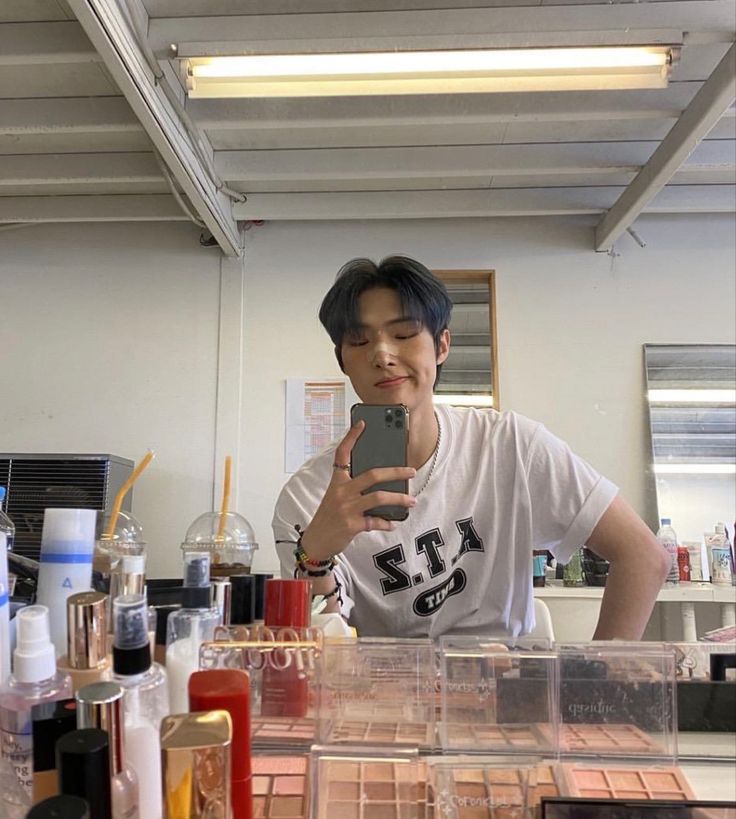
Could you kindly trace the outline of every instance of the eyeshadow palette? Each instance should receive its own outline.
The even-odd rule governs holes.
[[[306,718],[302,719],[290,719],[266,718],[253,715],[251,723],[251,741],[254,746],[303,746],[307,748],[314,742],[316,729],[314,720]]]
[[[313,753],[312,779],[314,789],[312,819],[416,819],[426,819],[425,788],[419,785],[420,765],[415,751],[400,752],[390,757],[334,754],[323,749],[316,749]]]
[[[252,764],[253,819],[308,819],[307,756],[266,756],[253,756]]]
[[[565,787],[557,765],[550,763],[541,763],[536,767],[535,776],[530,781],[530,786],[529,805],[535,807],[540,804],[541,800],[545,798],[551,798],[560,796],[565,793]]]
[[[357,744],[366,743],[373,745],[396,744],[422,748],[432,747],[434,740],[433,725],[407,722],[383,721],[366,721],[342,720],[332,725],[330,732],[330,740],[334,743],[353,743]]]
[[[608,767],[564,764],[560,766],[566,783],[566,791],[568,795],[589,798],[686,801],[694,799],[694,795],[683,772],[677,767],[640,768],[620,766],[612,766]]]
[[[499,725],[479,723],[452,723],[441,726],[444,732],[443,745],[447,748],[469,750],[485,750],[497,752],[520,751],[527,753],[535,753],[551,749],[551,737],[555,736],[550,726],[545,733],[540,724],[513,724]]]
[[[429,766],[428,809],[428,819],[507,819],[525,819],[528,815],[536,772],[533,766],[517,766],[513,764],[460,762],[438,762]]]
[[[565,723],[560,726],[559,742],[561,752],[573,753],[602,752],[609,753],[622,754],[653,754],[663,750],[661,745],[651,736],[634,725],[626,724],[571,724]]]

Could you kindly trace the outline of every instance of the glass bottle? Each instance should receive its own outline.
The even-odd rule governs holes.
[[[113,680],[123,688],[124,732],[128,763],[139,780],[139,814],[146,819],[162,819],[162,789],[160,743],[159,734],[161,721],[169,712],[169,704],[166,672],[158,663],[152,662],[148,629],[148,615],[146,597],[138,594],[118,596],[113,602],[114,633],[113,650]]]
[[[13,672],[0,690],[0,755],[13,766],[19,782],[30,803],[33,785],[32,752],[32,730],[31,709],[34,704],[70,698],[72,694],[71,681],[68,675],[57,671],[54,646],[50,636],[49,611],[45,606],[35,605],[20,610],[16,617],[17,642],[13,657]],[[1,797],[6,804],[18,804],[14,795],[4,791]]]
[[[184,580],[182,594],[182,608],[171,613],[167,622],[166,668],[169,685],[171,713],[186,713],[189,709],[188,684],[190,675],[199,668],[199,648],[203,641],[212,640],[220,618],[218,609],[210,606],[210,554],[206,552],[189,552],[184,555]]]

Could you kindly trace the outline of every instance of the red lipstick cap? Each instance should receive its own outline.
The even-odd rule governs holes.
[[[310,584],[308,580],[300,579],[269,579],[265,585],[265,595],[264,618],[265,626],[274,627],[308,628],[310,622],[311,599],[310,594]]]

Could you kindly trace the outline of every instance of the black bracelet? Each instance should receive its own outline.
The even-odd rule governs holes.
[[[342,606],[343,604],[343,599],[341,593],[342,587],[337,577],[335,577],[335,587],[332,591],[327,594],[322,596],[324,600],[328,600],[337,594],[337,600],[339,605]]]

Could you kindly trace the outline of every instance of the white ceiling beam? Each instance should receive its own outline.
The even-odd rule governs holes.
[[[96,97],[47,99],[19,99],[3,100],[0,106],[0,134],[84,133],[82,132],[125,131],[143,132],[143,128],[123,96],[118,97]]]
[[[187,217],[171,196],[162,194],[122,195],[20,196],[0,197],[0,223],[85,222],[147,221],[186,221]]]
[[[425,96],[260,100],[250,99],[190,100],[187,104],[188,113],[205,129],[260,129],[268,127],[327,127],[337,125],[356,127],[385,124],[422,126],[428,124],[576,121],[622,119],[657,119],[678,117],[701,87],[701,81],[672,84],[666,89],[630,91],[562,92],[474,95],[438,95],[429,99]]]
[[[476,176],[483,174],[496,176],[544,174],[563,177],[570,174],[636,172],[645,164],[656,148],[655,142],[608,143],[572,143],[541,145],[509,145],[446,147],[369,148],[259,151],[221,151],[216,153],[216,166],[219,174],[230,182],[254,182],[272,180],[290,180],[296,183],[306,180],[363,179],[379,176],[383,178],[408,179],[413,177]],[[725,140],[700,145],[683,168],[693,170],[736,167],[736,157],[733,144]]]
[[[162,54],[169,53],[170,43],[191,47],[196,44],[226,42],[255,49],[268,47],[269,41],[279,41],[279,48],[313,50],[316,42],[321,49],[331,39],[362,50],[373,50],[377,37],[400,48],[418,47],[436,37],[443,37],[444,48],[467,47],[469,37],[491,33],[496,37],[503,35],[526,35],[531,45],[540,45],[539,32],[555,37],[561,33],[587,31],[594,37],[600,31],[623,32],[627,30],[661,28],[665,20],[667,28],[682,31],[733,32],[733,0],[683,0],[675,2],[593,5],[542,6],[470,9],[327,13],[317,14],[278,14],[155,18],[150,20],[149,39],[153,47]]]
[[[10,23],[0,24],[0,66],[42,65],[47,64],[100,62],[101,58],[90,42],[79,23],[75,21],[66,22]]]
[[[0,193],[4,186],[30,184],[62,185],[67,184],[113,182],[146,182],[159,181],[164,178],[161,170],[152,154],[139,152],[121,153],[81,154],[17,155],[0,158]]]
[[[227,255],[238,256],[242,255],[242,241],[232,212],[231,201],[225,194],[218,190],[198,155],[191,137],[186,131],[177,113],[161,87],[155,81],[141,48],[114,0],[68,0],[69,4],[122,92],[195,211],[210,231],[220,247]],[[207,142],[203,135],[200,141]]]
[[[599,214],[608,209],[621,192],[620,187],[582,188],[554,188],[429,191],[398,191],[306,193],[274,193],[252,194],[246,203],[236,204],[234,208],[237,218],[245,220],[340,220],[476,217],[544,216],[582,214]],[[733,212],[736,207],[736,189],[729,185],[707,185],[703,186],[673,186],[662,192],[652,205],[650,212]]]
[[[615,242],[666,185],[684,161],[720,118],[724,111],[732,105],[736,96],[736,43],[727,53],[649,160],[597,226],[595,234],[595,248],[599,251],[610,249]]]

